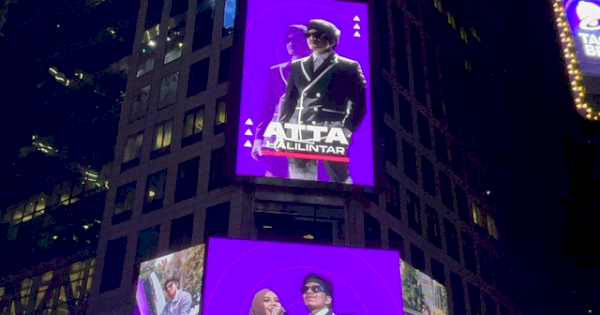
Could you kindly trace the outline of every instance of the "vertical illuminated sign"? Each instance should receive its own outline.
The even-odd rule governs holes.
[[[309,181],[333,182],[366,186],[373,186],[373,158],[371,112],[370,65],[368,19],[367,3],[326,0],[247,0],[243,73],[238,134],[236,175],[256,177],[269,177]]]
[[[587,119],[600,120],[600,0],[554,0],[553,7],[555,14],[555,21],[558,28],[563,54],[565,60],[575,107],[580,114]]]

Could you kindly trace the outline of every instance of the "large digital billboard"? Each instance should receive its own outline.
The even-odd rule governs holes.
[[[342,183],[366,186],[373,186],[373,151],[372,138],[368,7],[366,3],[329,0],[248,0],[246,10],[243,70],[238,131],[236,174],[253,177],[269,177],[298,180]]]
[[[203,315],[296,315],[316,314],[330,315],[334,313],[338,315],[403,314],[400,278],[399,253],[394,251],[271,242],[227,239],[213,239],[209,241],[203,300]]]
[[[575,107],[580,114],[587,119],[600,120],[600,0],[554,0],[553,7],[555,14],[555,19],[559,32],[563,56],[565,60]]]
[[[135,315],[200,315],[201,293],[204,266],[205,246],[202,244],[168,255],[141,263],[137,286]]]
[[[402,292],[403,296],[404,314],[409,315],[449,315],[447,293],[445,287],[425,274],[401,260]]]

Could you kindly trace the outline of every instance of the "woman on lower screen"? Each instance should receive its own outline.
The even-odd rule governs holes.
[[[262,289],[256,293],[253,299],[251,308],[249,314],[252,315],[281,315],[286,312],[282,306],[278,296],[270,289]]]

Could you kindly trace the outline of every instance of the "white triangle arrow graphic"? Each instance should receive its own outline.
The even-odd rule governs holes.
[[[244,143],[244,147],[251,148],[252,146],[251,142],[248,140]]]
[[[245,123],[245,125],[253,125],[253,123],[251,119],[249,118],[248,118]]]
[[[249,129],[248,128],[244,134],[244,135],[248,136],[252,136],[253,134],[251,130]]]
[[[353,28],[356,30],[360,30],[360,25],[359,27],[358,23],[356,23]]]
[[[356,15],[353,20],[353,21],[358,22],[360,21],[360,17],[359,19],[358,15]]]
[[[360,33],[357,31],[356,31],[353,36],[356,37],[361,37]]]

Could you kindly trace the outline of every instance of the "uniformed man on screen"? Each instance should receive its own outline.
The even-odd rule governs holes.
[[[358,129],[366,114],[366,82],[360,66],[357,62],[340,56],[335,52],[335,48],[338,44],[341,32],[335,25],[325,20],[317,19],[310,21],[307,26],[306,39],[312,54],[306,57],[292,62],[286,91],[279,118],[279,122],[293,124],[305,125],[310,129],[322,127],[320,134],[324,136],[333,128],[341,128],[349,144],[352,132]],[[306,158],[305,154],[303,158],[289,158],[289,179],[317,180],[317,159]],[[348,163],[326,160],[322,161],[331,182],[352,183],[348,168]],[[314,143],[314,132],[300,131],[300,141],[326,146],[330,143],[320,142]]]

